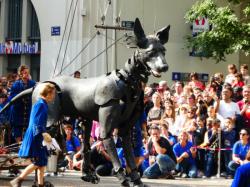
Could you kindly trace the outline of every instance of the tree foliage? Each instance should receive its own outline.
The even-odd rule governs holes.
[[[208,58],[212,57],[216,59],[217,62],[224,61],[227,54],[231,54],[240,50],[244,52],[247,56],[250,52],[250,25],[249,21],[250,9],[250,4],[248,3],[242,11],[242,17],[238,18],[234,11],[233,11],[231,7],[244,3],[249,2],[248,0],[228,0],[228,5],[224,7],[218,7],[213,0],[202,0],[196,2],[186,14],[185,17],[187,23],[193,23],[194,20],[198,18],[204,17],[208,18],[211,29],[207,31],[200,33],[195,37],[190,35],[186,37],[187,41],[187,47],[192,49],[196,51],[197,53],[202,52]]]

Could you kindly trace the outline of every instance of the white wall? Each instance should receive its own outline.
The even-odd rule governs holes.
[[[181,0],[172,1],[174,0],[112,0],[112,4],[108,6],[107,1],[101,0],[77,0],[79,1],[68,48],[68,51],[65,60],[65,64],[71,60],[75,56],[97,31],[93,26],[97,24],[101,24],[100,18],[107,6],[109,7],[106,17],[105,24],[114,25],[115,19],[120,12],[121,20],[128,20],[133,21],[136,17],[140,18],[146,33],[151,33],[169,24],[171,25],[169,42],[166,45],[167,50],[166,57],[170,68],[168,72],[163,75],[162,79],[171,80],[171,72],[175,71],[180,72],[194,72],[207,73],[211,74],[219,71],[225,73],[227,64],[232,63],[238,64],[239,59],[238,54],[234,54],[227,57],[227,62],[217,64],[212,60],[203,59],[202,62],[198,57],[189,57],[189,51],[185,50],[184,39],[185,35],[191,33],[190,26],[185,23],[184,17],[185,13],[196,0],[185,1]],[[67,16],[71,1],[63,0],[32,0],[35,7],[40,25],[41,35],[41,81],[52,77],[54,69]],[[91,44],[82,54],[71,67],[62,73],[65,74],[72,74],[74,70],[78,69],[95,56],[101,51],[105,49],[105,38],[102,34],[95,38]],[[114,55],[115,47],[108,51],[109,72],[114,68],[116,63],[119,68],[123,67],[124,62],[133,54],[134,49],[127,49],[121,41],[117,45],[117,59]],[[106,72],[105,52],[100,57],[81,70],[83,77],[96,76]],[[61,36],[51,36],[50,30],[52,26],[61,26]],[[108,38],[114,38],[114,31],[108,31]],[[117,38],[123,35],[124,31],[117,31]],[[86,10],[86,16],[81,16],[82,10]],[[66,39],[64,39],[63,52],[65,51]],[[58,61],[62,62],[62,52]],[[105,30],[98,30],[103,34],[105,34]],[[108,45],[114,41],[108,39]],[[56,72],[60,71],[59,65]],[[149,81],[160,81],[152,79]],[[68,30],[66,35],[68,37]],[[72,13],[70,18],[72,18]]]

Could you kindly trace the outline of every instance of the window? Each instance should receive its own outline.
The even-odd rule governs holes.
[[[40,39],[40,32],[38,20],[35,10],[32,4],[31,7],[31,18],[30,22],[31,22],[30,39]]]
[[[22,8],[23,0],[8,0],[8,36],[8,40],[21,40],[22,28]]]

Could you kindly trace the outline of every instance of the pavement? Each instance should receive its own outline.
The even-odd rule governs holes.
[[[175,180],[163,179],[144,179],[143,177],[142,181],[151,187],[206,187],[230,187],[233,180],[229,179],[220,178],[210,179],[200,179],[202,178],[194,179],[188,179],[176,178]],[[80,179],[81,173],[76,171],[67,171],[61,174],[63,174],[64,175],[57,177],[46,177],[46,179],[45,180],[50,182],[56,187],[119,187],[120,185],[117,178],[113,177],[101,177],[100,182],[101,183],[95,184],[87,183],[83,181]],[[0,174],[0,187],[9,187],[9,181],[13,179],[7,176],[7,171],[2,171]],[[28,187],[32,186],[34,177],[34,174],[31,174],[24,182],[22,186],[24,187]]]

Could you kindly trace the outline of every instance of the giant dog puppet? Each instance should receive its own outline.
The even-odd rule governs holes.
[[[163,45],[168,41],[170,26],[163,28],[154,35],[145,36],[140,20],[136,18],[134,26],[135,43],[138,48],[130,59],[126,63],[124,69],[117,70],[106,75],[94,78],[82,79],[76,79],[65,76],[61,76],[46,82],[50,82],[56,86],[57,90],[57,94],[54,102],[49,105],[48,126],[50,126],[57,121],[64,115],[69,116],[80,116],[85,119],[96,120],[100,122],[100,136],[107,151],[110,156],[114,168],[120,181],[122,186],[129,186],[129,182],[126,178],[118,157],[113,139],[111,137],[112,131],[115,127],[119,129],[119,134],[122,139],[126,162],[131,171],[130,176],[134,186],[140,187],[145,186],[142,182],[136,168],[131,144],[130,131],[143,110],[143,92],[142,83],[146,83],[150,74],[156,77],[160,77],[160,73],[168,71],[168,66],[165,57],[165,49]],[[99,179],[91,169],[90,164],[89,151],[90,147],[89,142],[91,125],[85,125],[85,136],[83,152],[84,163],[83,166],[83,173],[82,180],[90,182]],[[14,101],[22,97],[32,93],[32,99],[33,103],[37,100],[39,91],[40,83],[34,89],[26,90],[13,98]]]

